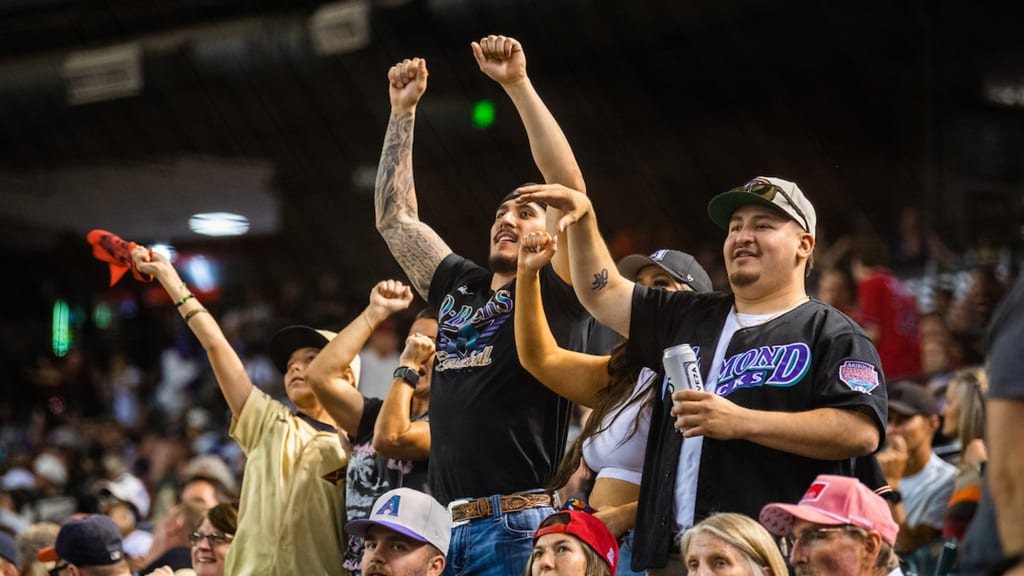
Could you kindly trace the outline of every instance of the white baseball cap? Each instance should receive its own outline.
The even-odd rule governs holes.
[[[449,548],[451,533],[451,518],[449,512],[430,495],[407,488],[398,488],[385,493],[378,498],[371,508],[372,512],[368,518],[354,520],[347,523],[345,528],[352,535],[365,538],[370,527],[377,525],[388,528],[418,541],[432,544],[446,557]]]

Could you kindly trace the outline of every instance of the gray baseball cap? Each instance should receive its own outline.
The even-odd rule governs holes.
[[[696,292],[709,292],[713,291],[712,283],[709,276],[695,258],[689,254],[675,250],[664,249],[656,251],[649,255],[635,254],[628,255],[618,262],[617,267],[623,276],[632,281],[636,281],[638,272],[643,268],[650,265],[655,265],[662,269],[677,281],[687,284]]]
[[[712,198],[708,205],[708,213],[712,221],[721,228],[728,230],[730,220],[734,211],[744,205],[756,204],[773,208],[779,210],[796,221],[804,230],[814,236],[816,224],[816,213],[814,207],[796,184],[780,178],[759,176],[742,185],[731,189]]]

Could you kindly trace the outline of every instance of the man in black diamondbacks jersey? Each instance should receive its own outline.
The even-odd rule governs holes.
[[[739,512],[754,517],[769,501],[796,501],[817,474],[852,474],[854,458],[874,452],[883,440],[887,406],[885,388],[876,350],[857,324],[831,307],[809,299],[803,285],[815,243],[815,210],[796,184],[781,179],[761,177],[714,197],[707,208],[713,221],[728,232],[722,250],[733,294],[651,291],[620,276],[600,235],[589,198],[560,186],[541,185],[520,188],[520,202],[540,200],[564,212],[558,229],[568,227],[571,271],[578,297],[598,321],[629,337],[630,360],[660,371],[663,349],[686,342],[696,349],[706,391],[672,390],[665,382],[654,406],[639,500],[633,568],[656,574],[684,572],[674,540],[685,529],[716,511]]]

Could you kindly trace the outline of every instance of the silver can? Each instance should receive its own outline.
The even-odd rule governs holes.
[[[703,391],[704,387],[695,351],[689,344],[685,343],[667,348],[663,352],[663,365],[669,381],[669,385],[673,391],[684,390],[692,390]]]

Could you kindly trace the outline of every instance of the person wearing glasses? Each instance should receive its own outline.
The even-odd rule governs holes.
[[[687,530],[681,541],[680,546],[685,565],[685,575],[690,576],[788,576],[789,572],[779,547],[768,532],[752,518],[737,513],[719,513],[709,517]]]
[[[153,571],[151,576],[223,576],[225,572],[225,560],[238,526],[238,503],[224,503],[207,510],[200,525],[188,535],[191,553],[192,568],[173,570],[168,566],[163,566]]]
[[[798,576],[826,575],[831,576],[899,576],[903,575],[894,547],[900,527],[892,518],[888,502],[856,479],[842,476],[819,475],[797,504],[771,503],[762,508],[759,520],[770,533],[783,538],[780,545],[789,556],[790,563]]]
[[[559,245],[568,235],[570,268],[577,297],[598,321],[628,337],[630,362],[661,372],[663,350],[686,342],[695,349],[705,390],[673,389],[663,380],[653,408],[638,504],[632,566],[654,575],[681,573],[684,569],[676,540],[683,531],[714,512],[738,512],[753,517],[771,500],[797,500],[804,489],[819,473],[853,475],[855,458],[873,453],[884,439],[887,408],[885,388],[878,355],[870,340],[855,323],[836,309],[808,298],[805,281],[815,247],[815,208],[795,183],[778,178],[760,177],[712,198],[707,208],[712,221],[726,231],[723,254],[732,293],[668,292],[638,285],[619,274],[600,233],[592,204],[586,195],[555,184],[520,187],[518,202],[541,201],[561,210]]]
[[[62,525],[54,545],[41,549],[37,556],[40,562],[55,562],[54,567],[48,571],[49,576],[132,576],[123,547],[123,543],[120,529],[109,517],[101,515],[90,515],[80,518],[71,520]]]

